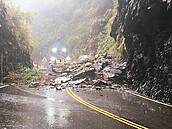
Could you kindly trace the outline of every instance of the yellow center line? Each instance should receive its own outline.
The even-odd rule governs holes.
[[[97,111],[105,115],[117,120],[121,122],[136,128],[141,129],[143,129],[137,126],[133,125],[132,124],[122,120],[120,117],[113,114],[112,116],[111,113],[108,112],[95,106],[90,104],[86,104],[79,100],[79,102]],[[76,98],[75,99],[78,101]]]
[[[127,122],[136,126],[138,126],[145,129],[145,127],[144,127],[133,122],[127,120],[116,115],[106,111],[91,104],[83,100],[77,96],[71,91],[73,90],[69,89],[71,93],[73,93],[73,95],[76,97],[90,106],[97,108],[97,109],[106,113],[113,116],[114,119],[114,117],[119,119],[125,122]],[[146,129],[147,129],[148,128],[146,128]]]
[[[73,93],[71,89],[68,90],[66,87],[66,90],[70,96],[71,96],[76,100],[86,106],[101,113],[114,119],[128,125],[138,129],[148,129],[148,128],[135,123],[128,120],[120,117],[116,115],[106,111],[91,104],[85,101]]]

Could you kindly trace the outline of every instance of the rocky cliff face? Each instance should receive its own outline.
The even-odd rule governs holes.
[[[11,17],[8,14],[8,12],[4,4],[2,3],[0,3],[0,66],[3,65],[3,77],[7,75],[9,71],[16,71],[17,69],[18,64],[21,63],[23,66],[32,67],[32,63],[30,57],[29,51],[21,47],[19,44],[20,41],[16,38],[15,32],[19,32],[15,29],[17,29],[11,20],[12,21],[15,19]],[[0,75],[2,74],[0,70]],[[23,39],[24,41],[24,38]]]
[[[121,23],[123,27],[123,34],[125,38],[126,49],[127,53],[127,61],[128,63],[127,68],[128,70],[127,75],[129,87],[139,92],[156,99],[166,102],[172,103],[172,15],[171,0],[166,1],[162,0],[118,0],[119,3],[118,8],[118,15],[113,24],[112,29],[111,36],[116,37],[115,32]]]

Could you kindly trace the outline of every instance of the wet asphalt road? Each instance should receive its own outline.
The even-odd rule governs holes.
[[[38,91],[38,89],[27,88],[26,86],[21,86],[19,87],[7,87],[0,90],[0,129],[132,129],[133,127],[127,125],[109,117],[102,114],[80,103],[73,98],[67,93],[65,89],[61,91],[56,91],[55,89],[51,89],[47,87],[40,87]],[[102,90],[104,91],[86,90],[87,91],[75,89],[72,91],[81,98],[94,105],[109,112],[149,128],[154,129],[172,129],[172,108],[149,101],[138,97],[124,91]]]

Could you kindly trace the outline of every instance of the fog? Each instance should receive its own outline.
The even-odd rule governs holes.
[[[26,0],[13,0],[21,9],[23,11],[27,11],[36,12],[37,15],[33,17],[32,30],[36,40],[37,44],[32,54],[32,58],[36,61],[40,61],[44,56],[51,57],[51,51],[53,47],[60,49],[64,47],[67,49],[67,53],[71,56],[72,54],[76,57],[82,54],[86,54],[95,53],[97,50],[97,39],[99,39],[101,45],[104,41],[103,38],[107,36],[112,43],[114,39],[105,33],[101,34],[101,30],[102,31],[110,28],[105,28],[105,26],[109,20],[113,15],[113,11],[114,5],[113,0],[93,0],[95,1],[89,0]],[[104,51],[106,49],[100,48]]]
[[[44,7],[49,6],[55,5],[55,4],[60,6],[61,5],[63,1],[61,0],[27,0],[29,1],[23,0],[11,0],[18,6],[20,6],[21,10],[24,11],[33,11],[40,12],[40,9],[41,11]],[[58,3],[60,4],[57,4]]]

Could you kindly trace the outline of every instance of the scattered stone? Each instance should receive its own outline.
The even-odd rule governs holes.
[[[89,67],[93,64],[91,62],[87,62],[85,65],[85,67]]]
[[[83,79],[78,80],[74,81],[71,81],[70,84],[78,85],[85,81],[87,79],[85,78]]]
[[[95,69],[94,68],[91,68],[83,70],[82,71],[74,75],[73,80],[78,80],[79,79],[88,77],[89,78],[95,78]]]
[[[29,88],[36,88],[41,84],[38,82],[31,82],[31,85],[30,83]]]
[[[95,87],[97,91],[98,90],[102,90],[102,88],[100,87]]]
[[[105,86],[109,85],[107,81],[98,79],[99,80],[92,80],[94,81],[94,85],[97,86]]]
[[[82,62],[91,61],[95,59],[93,56],[86,55],[82,55],[78,58],[79,62]]]
[[[56,90],[62,90],[61,86],[56,86]]]
[[[50,89],[54,89],[55,87],[54,86],[50,86]]]
[[[52,82],[54,83],[50,83],[51,86],[56,86],[56,83]]]
[[[110,86],[110,89],[117,90],[117,87],[112,86],[111,88]]]
[[[65,77],[60,77],[55,79],[55,84],[59,84],[68,82],[70,79],[71,78]]]
[[[100,63],[97,63],[93,65],[94,69],[97,71],[101,71],[103,67],[101,66],[104,64]]]
[[[79,57],[79,63],[73,63],[69,65],[71,66],[63,66],[59,65],[55,66],[55,65],[52,66],[55,72],[57,73],[53,73],[50,80],[49,84],[53,86],[61,86],[64,88],[68,87],[77,88],[94,88],[97,90],[102,90],[102,88],[111,88],[112,84],[116,83],[123,84],[124,80],[126,79],[124,75],[125,75],[126,62],[121,62],[120,58],[116,58],[113,54],[104,53],[106,54],[99,54],[94,57],[86,55],[83,55]],[[55,74],[56,76],[53,75]]]
[[[47,75],[52,76],[52,73],[48,73]]]
[[[60,64],[56,65],[53,65],[52,71],[55,73],[59,73],[60,74],[68,68],[64,65]]]
[[[78,88],[78,86],[74,85],[73,88],[74,90],[74,88]]]

